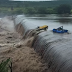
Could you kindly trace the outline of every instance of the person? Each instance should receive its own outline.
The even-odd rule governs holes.
[[[35,29],[42,30],[47,30],[48,28],[48,26],[46,25],[42,26],[39,26]]]
[[[38,25],[37,30],[39,27]]]
[[[57,29],[60,30],[58,31],[63,30],[63,26],[62,26]]]
[[[47,30],[48,28],[48,26],[46,25],[42,26],[39,28],[42,30]]]

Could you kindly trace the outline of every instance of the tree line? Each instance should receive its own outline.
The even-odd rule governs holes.
[[[14,1],[4,0],[0,0],[0,13],[6,13],[19,14],[23,14],[21,13],[28,14],[67,14],[68,12],[68,14],[72,13],[72,9],[71,11],[72,7],[72,0],[64,0],[50,1],[42,1],[38,2],[30,1],[31,2],[27,1]]]
[[[6,13],[19,14],[23,14],[21,13],[28,14],[71,14],[72,13],[71,6],[66,4],[62,4],[57,7],[12,7],[14,6],[10,7],[2,7],[0,8],[0,12],[4,13],[8,12]]]

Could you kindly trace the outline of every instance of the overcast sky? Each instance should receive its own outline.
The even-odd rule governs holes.
[[[15,1],[54,1],[52,0],[12,0]]]

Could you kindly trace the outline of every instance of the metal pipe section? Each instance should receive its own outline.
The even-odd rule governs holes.
[[[72,72],[72,34],[60,34],[54,33],[51,31],[47,31],[43,32],[36,36],[32,45],[35,51],[39,53],[46,62],[48,66],[48,68],[52,70],[52,72]],[[15,22],[16,26],[19,24],[21,24],[23,26],[24,30],[24,34],[23,34],[24,36],[26,32],[27,34],[29,30],[36,28],[36,25],[34,25],[30,23],[29,22],[29,21],[25,19],[26,18],[22,16],[18,16],[15,18]],[[21,30],[21,28],[18,29]]]

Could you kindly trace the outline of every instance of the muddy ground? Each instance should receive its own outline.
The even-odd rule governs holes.
[[[28,39],[24,41],[25,40],[20,40],[23,38],[14,30],[14,26],[13,21],[5,17],[6,18],[3,18],[0,22],[0,61],[6,58],[10,57],[12,61],[13,67],[12,68],[13,72],[50,72],[47,67],[45,63],[43,63],[43,61],[39,55],[34,51],[34,49],[29,47],[28,43]],[[31,40],[33,39],[32,37]]]

